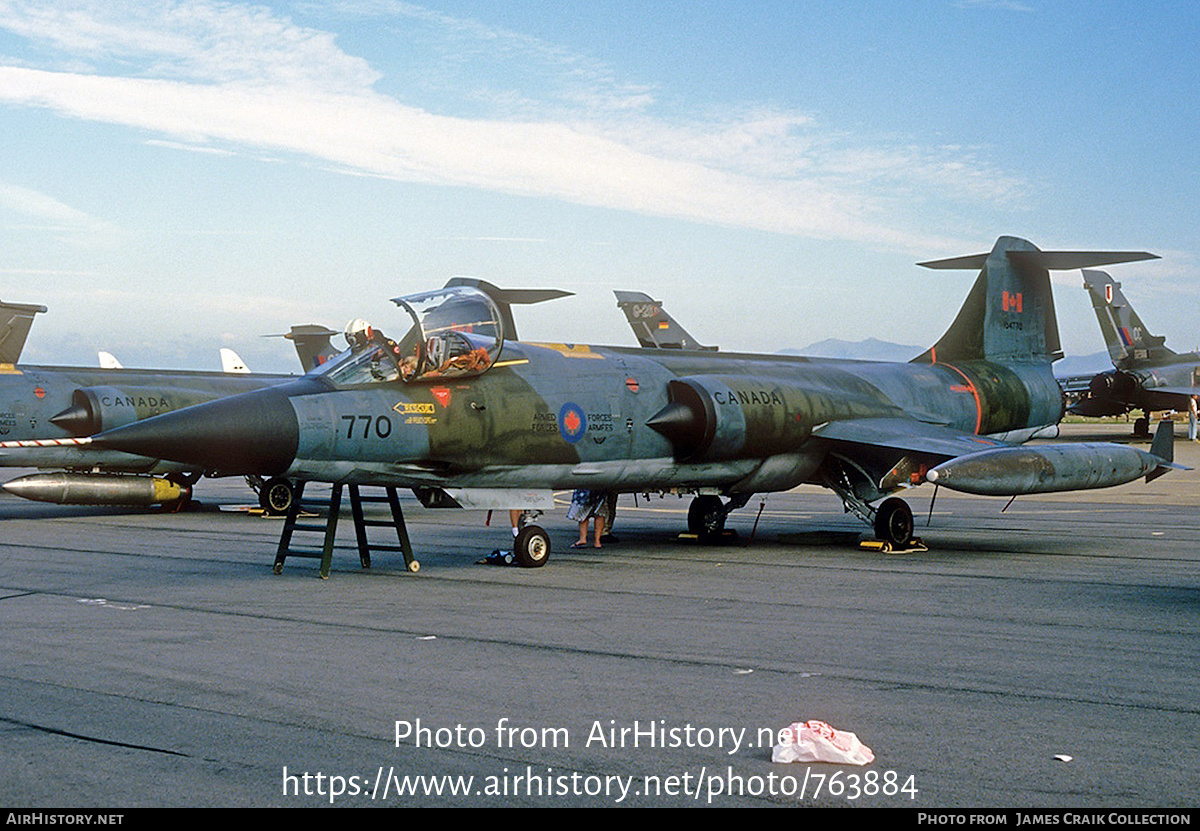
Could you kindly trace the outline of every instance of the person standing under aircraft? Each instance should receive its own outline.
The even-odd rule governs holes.
[[[570,547],[578,549],[587,547],[588,521],[594,519],[594,548],[601,548],[608,508],[608,493],[604,491],[579,489],[574,491],[567,517],[579,523],[579,539]]]

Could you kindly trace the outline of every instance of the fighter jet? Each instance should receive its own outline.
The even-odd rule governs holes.
[[[204,471],[173,461],[133,455],[87,445],[81,439],[103,430],[175,409],[295,379],[295,375],[251,373],[231,350],[222,350],[223,372],[126,369],[113,359],[100,368],[19,364],[19,358],[34,315],[45,310],[43,306],[0,302],[0,344],[3,348],[0,365],[0,467],[36,467],[46,471],[3,483],[6,491],[25,498],[62,504],[111,504],[132,505],[177,504],[189,498],[191,488]],[[262,506],[274,512],[285,512],[291,500],[291,485],[286,480],[254,481]],[[301,331],[294,339],[301,358],[328,347],[328,330],[311,327],[292,327]]]
[[[1149,452],[1109,443],[1015,446],[1060,418],[1064,405],[1050,365],[1061,353],[1048,271],[1141,260],[1154,256],[1143,252],[1044,252],[1022,238],[1001,237],[990,252],[921,264],[932,269],[979,269],[979,276],[953,324],[932,348],[908,364],[670,349],[631,348],[527,342],[509,338],[507,303],[483,285],[461,284],[393,300],[401,308],[404,333],[397,341],[364,326],[346,353],[298,381],[199,405],[105,431],[91,440],[101,448],[176,461],[218,475],[286,476],[295,480],[414,488],[419,494],[584,488],[623,492],[686,491],[694,493],[687,524],[703,538],[720,535],[728,512],[746,504],[751,495],[812,483],[827,487],[884,542],[900,548],[913,540],[912,510],[895,492],[927,482],[970,493],[1014,495],[1110,486],[1160,474],[1173,466],[1166,432]],[[550,553],[546,532],[526,527],[514,552],[523,566],[541,566]]]
[[[1083,278],[1115,369],[1092,375],[1062,379],[1068,393],[1078,389],[1081,395],[1069,410],[1080,415],[1095,417],[1124,414],[1133,410],[1142,410],[1143,416],[1135,420],[1134,433],[1148,435],[1150,411],[1168,410],[1192,414],[1190,401],[1200,394],[1200,353],[1179,354],[1166,347],[1164,337],[1151,335],[1121,291],[1121,284],[1102,271],[1084,270]],[[1195,428],[1193,420],[1191,431],[1194,437]]]

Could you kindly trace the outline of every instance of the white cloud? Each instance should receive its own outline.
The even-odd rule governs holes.
[[[204,2],[32,4],[0,1],[0,27],[57,50],[63,67],[0,66],[0,102],[46,108],[73,118],[128,126],[154,133],[160,143],[180,142],[209,150],[288,151],[335,164],[347,171],[414,181],[475,187],[683,219],[828,239],[856,239],[923,252],[960,249],[964,243],[913,233],[908,213],[895,210],[897,201],[932,194],[1000,200],[1022,186],[951,148],[857,147],[844,136],[821,135],[811,115],[763,109],[738,116],[681,121],[652,116],[650,90],[617,83],[603,66],[531,39],[402,4],[356,4],[441,28],[440,36],[505,61],[508,55],[539,57],[535,74],[556,73],[562,82],[544,103],[510,89],[512,110],[488,117],[441,114],[374,90],[381,76],[362,59],[343,53],[330,33],[302,27],[263,8]],[[79,69],[79,60],[93,61],[93,68]]]
[[[15,185],[0,183],[0,209],[5,209],[37,220],[32,229],[53,232],[79,244],[102,244],[113,239],[119,231],[113,224],[90,215],[42,193]]]

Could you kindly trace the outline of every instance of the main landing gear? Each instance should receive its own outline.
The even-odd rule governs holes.
[[[722,538],[725,533],[725,521],[730,512],[744,506],[749,500],[751,494],[734,494],[726,504],[717,495],[699,495],[693,499],[688,512],[688,531],[703,542],[711,542]]]
[[[881,495],[874,484],[873,479],[860,468],[845,461],[838,461],[828,472],[824,480],[825,485],[836,492],[842,500],[845,509],[873,528],[875,540],[863,541],[862,546],[888,551],[907,550],[925,547],[914,535],[914,519],[911,509],[905,501],[897,497],[886,497],[875,509],[867,502]]]
[[[875,511],[873,526],[876,538],[894,548],[908,546],[914,539],[914,522],[912,510],[903,499],[891,497],[884,500]]]

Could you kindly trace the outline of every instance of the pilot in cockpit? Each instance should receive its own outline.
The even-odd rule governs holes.
[[[399,360],[399,346],[380,332],[376,331],[362,318],[348,322],[344,336],[352,352],[357,353],[371,352],[368,370],[371,379],[375,381],[393,381],[400,375]]]

